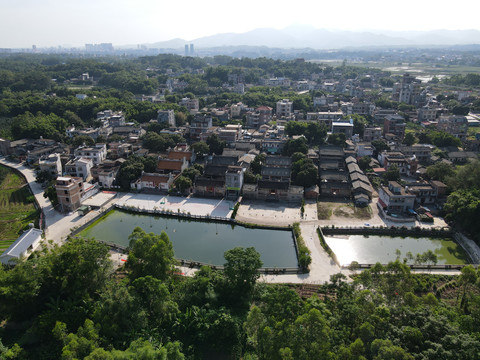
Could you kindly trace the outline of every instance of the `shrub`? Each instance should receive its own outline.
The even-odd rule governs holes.
[[[299,265],[304,272],[309,272],[308,268],[311,263],[311,259],[310,252],[304,241],[304,240],[301,234],[299,223],[294,223],[293,225],[293,229],[297,243],[298,255],[298,259]]]

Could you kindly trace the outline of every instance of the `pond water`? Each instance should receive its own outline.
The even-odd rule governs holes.
[[[121,245],[128,246],[128,237],[132,232],[134,228],[138,226],[148,233],[152,232],[158,234],[165,231],[173,245],[176,258],[197,261],[215,265],[223,265],[225,261],[223,256],[224,252],[238,246],[243,247],[254,247],[260,253],[263,267],[269,267],[290,268],[298,266],[292,231],[261,229],[251,229],[236,225],[233,229],[231,224],[187,220],[171,217],[154,216],[143,214],[135,214],[118,210],[113,210],[78,234],[83,237],[90,238]]]
[[[352,261],[356,261],[361,264],[373,264],[377,262],[384,264],[393,261],[397,258],[396,252],[397,248],[401,253],[400,258],[401,262],[408,252],[412,253],[414,257],[419,253],[423,253],[429,250],[433,251],[437,256],[438,260],[437,264],[466,264],[470,262],[468,256],[464,251],[462,247],[453,240],[449,239],[418,238],[408,237],[364,236],[362,235],[352,235],[348,236],[326,236],[325,240],[336,256],[341,265],[349,265]],[[408,261],[412,265],[415,261]]]

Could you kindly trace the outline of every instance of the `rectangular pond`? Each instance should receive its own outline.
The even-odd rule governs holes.
[[[349,235],[345,236],[326,236],[325,240],[336,256],[341,265],[349,265],[352,261],[356,261],[361,264],[374,264],[378,262],[385,264],[397,258],[396,250],[398,249],[401,253],[400,258],[401,262],[405,258],[407,253],[411,252],[414,257],[418,254],[430,250],[436,254],[438,259],[437,264],[447,265],[462,264],[466,264],[470,263],[468,256],[460,245],[453,240],[449,239],[403,237],[393,237],[373,235],[372,236],[354,235]],[[407,264],[413,264],[413,261],[408,261]]]
[[[296,268],[298,264],[292,232],[288,231],[265,229],[252,229],[237,225],[233,226],[227,223],[195,221],[182,218],[155,216],[144,214],[138,214],[117,210],[113,210],[82,231],[77,235],[87,238],[91,238],[124,246],[128,246],[128,237],[136,226],[140,227],[147,233],[152,232],[158,234],[165,231],[173,245],[176,258],[201,262],[216,265],[223,265],[225,261],[223,256],[226,251],[238,246],[243,247],[254,247],[260,253],[263,267]]]

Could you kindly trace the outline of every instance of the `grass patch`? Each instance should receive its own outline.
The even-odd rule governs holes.
[[[318,220],[329,220],[332,215],[332,210],[328,204],[317,202],[317,214]]]
[[[293,229],[297,242],[298,254],[298,258],[299,264],[303,271],[305,272],[309,272],[308,268],[311,263],[311,259],[310,252],[301,234],[300,226],[298,222],[297,222],[293,224]]]
[[[15,241],[22,232],[27,229],[29,223],[33,223],[38,227],[39,213],[34,204],[34,199],[29,190],[23,177],[16,172],[6,167],[0,165],[0,253],[7,249],[13,241]]]

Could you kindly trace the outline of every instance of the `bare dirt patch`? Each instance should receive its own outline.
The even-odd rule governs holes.
[[[363,208],[356,207],[353,203],[349,202],[317,202],[317,208],[318,220],[327,220],[335,218],[340,219],[351,219],[368,220],[372,218],[373,214],[372,210],[370,206]]]

